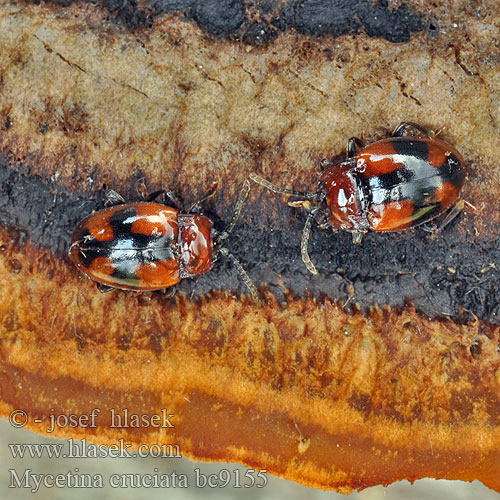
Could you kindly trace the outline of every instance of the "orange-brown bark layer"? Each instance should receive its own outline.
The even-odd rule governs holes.
[[[492,488],[500,489],[500,362],[498,358],[500,328],[480,322],[468,325],[426,320],[409,307],[403,311],[375,310],[367,316],[358,313],[349,315],[331,301],[300,300],[289,297],[286,307],[279,306],[270,295],[261,305],[221,294],[193,303],[180,296],[170,301],[156,294],[138,294],[119,291],[97,295],[94,284],[28,246],[22,253],[10,245],[7,234],[3,234],[0,274],[2,285],[0,308],[0,392],[2,416],[19,407],[29,413],[29,428],[45,434],[50,425],[50,414],[89,414],[93,408],[101,409],[96,428],[55,428],[55,436],[86,437],[97,442],[111,443],[122,437],[133,444],[148,443],[179,444],[183,454],[192,458],[239,461],[308,484],[342,491],[426,476],[468,480],[479,479]],[[173,415],[174,428],[110,429],[110,409],[131,414],[161,414],[162,409]]]

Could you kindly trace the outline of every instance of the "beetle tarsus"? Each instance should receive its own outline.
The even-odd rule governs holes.
[[[145,202],[152,202],[161,195],[164,194],[165,194],[165,190],[161,189],[162,190],[158,190],[147,195],[144,199]]]
[[[173,286],[159,290],[159,292],[164,298],[169,299],[175,296],[177,292],[177,288],[175,285]]]
[[[97,283],[97,287],[100,292],[103,293],[107,293],[116,289],[116,287],[111,286],[100,283]]]
[[[178,210],[180,210],[183,205],[183,203],[179,197],[174,193],[171,191],[164,191],[164,196],[165,204],[174,208]]]
[[[453,206],[449,208],[445,216],[441,222],[437,224],[433,224],[429,227],[424,225],[423,228],[426,232],[430,232],[432,240],[436,238],[438,234],[458,216],[464,209],[466,207],[474,211],[477,210],[475,206],[464,200],[460,200],[453,205]]]
[[[394,130],[392,134],[393,137],[402,137],[406,135],[409,129],[413,129],[417,130],[423,134],[427,137],[432,139],[442,132],[447,126],[443,126],[434,131],[434,130],[429,128],[422,125],[417,124],[413,122],[401,122]]]
[[[333,165],[333,161],[330,159],[322,159],[320,163],[320,167],[321,171],[325,170],[327,168],[332,166]]]

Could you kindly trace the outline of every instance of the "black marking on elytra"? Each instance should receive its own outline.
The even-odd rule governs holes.
[[[439,214],[442,206],[434,201],[433,196],[436,190],[436,186],[428,183],[424,189],[419,189],[426,180],[421,181],[415,185],[415,174],[412,170],[402,167],[394,171],[374,177],[367,178],[362,176],[357,176],[363,195],[368,202],[366,208],[373,204],[387,203],[406,200],[411,200],[413,203],[413,213],[425,208],[426,210],[425,214],[411,223],[415,226],[425,223]],[[424,167],[430,175],[437,179],[438,170],[428,165],[424,165]]]
[[[148,248],[153,244],[155,240],[159,240],[163,237],[161,233],[150,235],[146,235],[141,233],[137,233],[132,231],[133,222],[137,212],[135,207],[130,206],[128,207],[124,207],[114,213],[109,217],[108,221],[112,227],[114,236],[113,240],[105,242],[107,248],[112,248],[116,241],[126,238],[131,240],[133,243],[133,248],[138,249]]]
[[[364,183],[364,190],[372,202],[375,197],[377,204],[383,201],[388,202],[407,200],[413,200],[415,211],[422,208],[432,206],[432,210],[429,210],[423,218],[415,222],[419,224],[430,219],[440,211],[440,205],[433,196],[443,182],[449,182],[459,187],[463,184],[465,173],[465,168],[454,155],[450,154],[442,165],[435,167],[429,163],[429,146],[427,142],[402,138],[393,138],[391,142],[396,153],[404,157],[404,166],[390,172],[366,179],[361,176],[360,181]]]
[[[464,169],[457,168],[460,163],[458,159],[451,153],[446,159],[445,163],[437,169],[439,174],[443,179],[444,181],[449,182],[458,187],[459,187],[463,184],[466,173]]]
[[[287,206],[286,197],[270,195],[263,190],[256,205],[245,204],[240,221],[224,245],[239,259],[256,285],[265,284],[278,298],[283,299],[282,285],[302,298],[312,292],[318,299],[325,297],[340,301],[348,311],[357,302],[363,310],[373,305],[401,306],[411,299],[419,311],[431,317],[453,318],[458,321],[472,321],[476,317],[500,325],[500,238],[495,220],[483,216],[481,222],[490,237],[481,239],[476,236],[473,224],[474,216],[466,214],[456,218],[433,240],[425,230],[414,229],[393,233],[367,233],[360,244],[353,246],[351,233],[322,230],[313,225],[309,248],[310,254],[320,273],[314,277],[306,270],[300,255],[300,240],[305,218],[299,210]],[[11,240],[21,247],[27,242],[51,250],[54,262],[61,259],[72,265],[66,254],[74,228],[86,215],[104,206],[104,192],[72,191],[50,179],[31,174],[21,163],[10,161],[6,155],[0,154],[0,224],[10,229]],[[211,271],[194,279],[183,279],[177,288],[193,300],[213,290],[247,293],[232,264],[222,257]],[[220,231],[226,227],[234,206],[221,195],[210,203],[216,229]],[[109,186],[124,194],[127,200],[134,201],[134,187],[129,181],[120,186]],[[189,182],[185,192],[175,193],[188,199]]]
[[[163,246],[153,246],[146,248],[141,247],[139,250],[123,250],[117,249],[109,252],[109,256],[112,260],[114,264],[114,271],[111,277],[133,284],[138,283],[137,271],[140,266],[144,264],[149,264],[172,259],[175,259],[173,245]]]
[[[397,154],[417,157],[418,158],[424,161],[428,161],[429,153],[429,148],[427,142],[423,141],[416,140],[412,140],[406,137],[396,137],[391,139],[391,144],[396,152]]]
[[[137,214],[136,208],[133,206],[118,205],[118,207],[114,213],[108,217],[108,222],[114,227],[117,225],[122,226],[125,220],[135,217]],[[131,222],[126,225],[132,226],[132,222]]]
[[[135,206],[122,206],[107,219],[113,230],[114,237],[109,240],[101,241],[93,238],[86,227],[82,227],[82,232],[78,237],[81,250],[80,254],[82,263],[88,268],[96,257],[109,257],[115,265],[116,270],[112,277],[123,279],[134,279],[136,268],[142,264],[174,258],[173,246],[177,243],[170,239],[168,243],[161,241],[164,236],[160,234],[152,235],[146,235],[132,231],[134,221],[137,211]]]
[[[105,257],[109,256],[107,250],[92,249],[92,250],[89,249],[85,250],[79,250],[79,256],[80,262],[87,268],[89,268],[95,258],[103,256]]]
[[[197,23],[201,29],[212,35],[238,41],[253,45],[265,45],[272,41],[278,34],[294,30],[305,35],[316,37],[331,35],[337,37],[345,34],[363,31],[370,37],[382,38],[395,43],[405,42],[409,40],[411,33],[427,30],[429,34],[435,36],[437,31],[437,24],[435,20],[427,20],[425,16],[404,3],[396,8],[390,7],[387,0],[380,0],[376,3],[372,0],[291,0],[287,2],[272,0],[145,0],[141,1],[133,0],[44,0],[61,8],[80,3],[97,4],[110,13],[110,21],[132,30],[145,30],[150,29],[155,18],[166,14],[179,13]],[[30,0],[37,4],[42,0]]]
[[[429,144],[423,141],[410,140],[407,138],[401,137],[403,138],[393,138],[391,142],[397,154],[411,156],[415,157],[422,160],[422,165],[428,162],[429,154]],[[444,181],[453,183],[456,186],[461,186],[465,175],[464,167],[458,168],[460,166],[460,162],[457,157],[450,152],[445,161],[442,165],[435,167],[431,165],[431,167],[435,169],[436,174],[444,180]],[[432,171],[428,172],[432,175]]]
[[[419,169],[427,172],[427,177],[416,179],[415,170],[404,167],[398,169],[394,171],[365,179],[361,176],[361,180],[367,185],[364,190],[368,195],[369,203],[386,203],[407,200],[413,200],[415,210],[428,205],[428,200],[430,200],[436,189],[438,180],[438,173],[435,169],[419,159],[415,159],[413,163],[417,162]]]
[[[84,243],[80,245],[79,256],[81,263],[87,268],[89,268],[94,260],[99,257],[109,257],[110,253],[110,249],[106,246],[104,242],[94,241],[96,242],[89,245]]]
[[[373,178],[369,178],[369,181],[372,181],[372,184],[383,189],[389,190],[397,186],[401,186],[403,184],[407,184],[414,179],[415,175],[413,171],[409,169],[405,168],[400,168],[390,172],[381,174]]]

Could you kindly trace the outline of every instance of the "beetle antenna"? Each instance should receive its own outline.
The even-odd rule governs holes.
[[[236,257],[231,253],[224,247],[220,247],[219,250],[220,254],[230,259],[233,264],[236,268],[239,274],[241,279],[244,283],[248,289],[254,301],[259,302],[258,290]]]
[[[237,223],[241,213],[241,211],[250,191],[250,184],[248,180],[244,181],[240,196],[236,204],[234,209],[232,218],[230,223],[224,231],[218,236],[217,241],[220,242],[228,238],[228,237],[233,230]]]
[[[310,258],[308,251],[308,244],[311,231],[311,226],[314,216],[314,212],[309,212],[308,216],[307,216],[302,235],[301,244],[301,253],[302,259],[307,269],[314,275],[318,274],[317,270]]]
[[[265,179],[251,172],[250,177],[253,181],[271,191],[280,194],[286,194],[294,196],[302,197],[308,199],[312,199],[317,197],[317,193],[296,191],[294,190],[279,187],[271,183]]]
[[[238,200],[235,206],[230,224],[227,227],[217,238],[217,242],[218,244],[228,238],[228,237],[233,230],[237,223],[241,213],[241,211],[250,191],[250,184],[248,180],[245,180]],[[218,252],[225,257],[229,258],[234,266],[236,267],[241,279],[248,289],[254,301],[259,302],[258,290],[237,258],[224,247],[219,247]]]

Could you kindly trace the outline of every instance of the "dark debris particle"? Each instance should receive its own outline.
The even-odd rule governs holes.
[[[4,128],[5,130],[9,130],[13,125],[13,122],[10,116],[7,115],[4,120]]]
[[[42,134],[42,135],[46,133],[50,130],[50,125],[48,123],[44,122],[45,123],[42,123],[39,129],[40,134]]]
[[[16,274],[20,273],[20,272],[22,269],[22,265],[20,261],[16,259],[12,259],[14,260],[10,260],[7,265],[10,270],[11,273]]]

